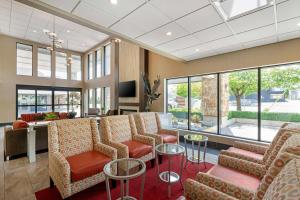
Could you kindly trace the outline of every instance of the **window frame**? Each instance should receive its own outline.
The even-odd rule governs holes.
[[[188,117],[188,129],[179,129],[179,130],[196,132],[222,136],[232,138],[236,138],[245,140],[262,142],[266,143],[270,143],[270,141],[266,141],[261,139],[261,127],[262,129],[261,116],[262,113],[261,108],[261,88],[261,79],[262,77],[261,70],[268,68],[282,67],[287,66],[287,67],[292,64],[296,64],[300,65],[300,61],[296,61],[298,62],[293,62],[277,64],[273,65],[268,65],[253,67],[245,69],[237,69],[218,72],[211,73],[207,73],[185,76],[180,76],[176,77],[168,78],[165,79],[165,88],[164,109],[167,113],[169,112],[168,107],[168,81],[171,80],[182,78],[188,78]],[[258,128],[257,135],[257,140],[255,139],[248,138],[221,134],[221,129],[220,131],[221,126],[220,113],[221,106],[220,87],[220,82],[221,76],[222,74],[235,72],[242,71],[246,71],[248,70],[257,70],[257,108],[257,130]],[[201,76],[205,76],[208,75],[217,75],[217,128],[217,132],[213,132],[192,130],[190,127],[190,113],[189,113],[191,108],[190,101],[191,98],[190,93],[190,80],[192,77]]]
[[[76,104],[76,105],[80,105],[80,117],[84,116],[83,115],[82,111],[83,109],[83,99],[82,88],[78,88],[62,87],[43,86],[35,85],[21,85],[17,84],[16,87],[16,119],[18,119],[18,107],[34,106],[35,108],[35,113],[40,113],[38,112],[37,111],[37,107],[40,106],[50,106],[52,107],[52,111],[50,112],[55,112],[55,105],[59,105],[54,103],[54,97],[55,99],[54,95],[55,91],[67,91],[67,99],[68,101],[66,105],[67,105],[68,111],[66,112],[71,112],[70,107],[70,102],[69,100],[70,92],[74,91],[75,92],[80,92],[80,104]],[[18,90],[34,90],[35,92],[35,105],[18,105]],[[52,105],[38,105],[37,102],[37,90],[50,91],[52,92]]]
[[[27,44],[20,42],[16,42],[16,75],[19,76],[33,76],[33,45]],[[32,52],[31,61],[31,75],[18,74],[18,64],[17,60],[18,56],[18,44],[29,46],[31,46],[31,54]]]

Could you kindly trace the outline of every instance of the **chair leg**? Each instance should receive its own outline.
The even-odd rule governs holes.
[[[115,180],[111,180],[111,185],[112,189],[116,188],[117,186],[117,181]]]
[[[53,188],[54,187],[54,183],[51,177],[50,178],[50,188]]]
[[[155,165],[155,159],[152,159],[151,162],[151,167],[152,169]]]

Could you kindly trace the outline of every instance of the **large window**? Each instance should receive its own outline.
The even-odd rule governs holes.
[[[81,117],[81,89],[73,88],[63,88],[55,87],[39,86],[35,86],[17,85],[17,118],[21,116],[21,114],[35,113],[56,112],[71,112],[73,111],[77,113],[77,117]]]
[[[93,71],[94,73],[93,66],[93,53],[89,53],[91,54],[88,54],[88,78],[89,80],[94,78]]]
[[[81,56],[77,55],[72,55],[71,73],[71,80],[76,80],[80,81],[82,78],[82,72],[81,74],[82,69],[81,60]]]
[[[109,45],[104,46],[104,75],[108,75],[110,74],[111,66],[111,44],[107,44]]]
[[[167,95],[166,99],[167,111],[172,114],[172,126],[175,128],[214,133],[228,136],[268,142],[272,141],[278,130],[284,122],[289,122],[300,123],[300,63],[263,67],[253,69],[228,72],[199,76],[193,76],[166,80],[167,88]]]
[[[38,68],[38,75],[39,77],[43,77],[50,78],[51,76],[51,51],[47,49],[43,48],[38,48],[38,62],[37,60]]]
[[[103,73],[102,72],[102,50],[100,49],[96,51],[96,76],[97,78],[101,77]]]
[[[56,78],[63,79],[67,79],[67,57],[66,53],[60,52],[56,52]]]
[[[95,107],[100,109],[102,114],[106,113],[110,108],[110,87],[103,87],[105,88],[88,89],[88,107],[91,108],[95,108]]]
[[[110,87],[105,87],[104,90],[104,112],[106,113],[110,108]]]
[[[104,110],[104,106],[103,95],[104,97],[103,92],[104,92],[102,88],[96,88],[96,108],[98,108],[102,111],[101,112]]]
[[[30,45],[28,45],[17,43],[17,75],[21,75],[32,76],[32,46]]]
[[[95,89],[89,89],[88,92],[88,108],[95,108]]]

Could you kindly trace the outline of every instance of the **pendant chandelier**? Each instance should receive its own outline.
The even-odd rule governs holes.
[[[54,52],[56,51],[56,49],[62,48],[62,44],[65,42],[61,39],[59,39],[55,31],[55,16],[53,16],[53,32],[52,32],[47,29],[43,29],[44,34],[50,39],[52,44],[50,45],[52,46],[48,46],[47,49]]]

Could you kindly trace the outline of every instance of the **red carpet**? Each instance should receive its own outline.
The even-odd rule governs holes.
[[[152,168],[151,169],[150,164],[148,161],[147,165],[146,180],[145,178],[144,199],[147,200],[159,200],[168,199],[167,194],[167,184],[162,182],[158,182],[157,175],[156,167]],[[103,200],[107,199],[105,181],[93,187],[76,194],[71,197],[72,200]],[[186,178],[194,178],[198,171],[206,172],[214,165],[206,162],[206,170],[203,162],[199,166],[196,164],[192,164],[189,162],[187,166],[183,171],[182,177],[183,183]],[[47,187],[46,189],[39,191],[35,193],[37,200],[61,200],[60,195],[56,188],[51,189]],[[139,199],[141,181],[141,177],[139,177],[130,181],[130,195],[135,197]],[[171,186],[172,190],[172,197],[169,199],[176,199],[183,194],[183,189],[179,181]],[[174,157],[171,164],[172,170],[179,173],[180,165],[180,157]],[[116,188],[111,190],[111,194],[113,200],[118,198],[120,194],[119,181]],[[160,167],[160,171],[167,171],[167,160],[164,160]]]

